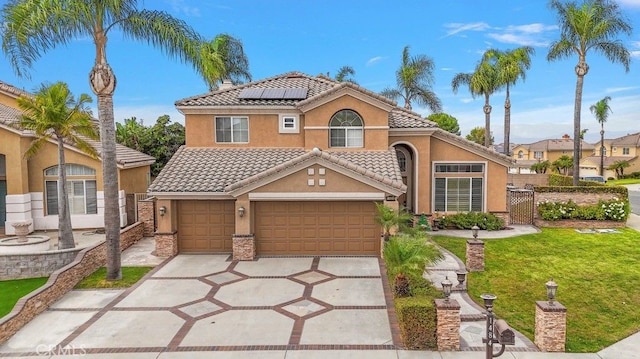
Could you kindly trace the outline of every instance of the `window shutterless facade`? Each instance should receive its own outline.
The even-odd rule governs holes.
[[[331,119],[329,124],[330,130],[330,147],[363,147],[363,120],[357,113],[351,110],[340,110]]]
[[[485,164],[481,163],[435,163],[434,168],[434,211],[439,212],[457,212],[484,211],[485,195]]]
[[[237,117],[229,116],[227,117],[215,117],[215,127],[216,143],[249,143],[249,134],[248,117]]]
[[[97,214],[97,184],[95,178],[96,171],[92,168],[75,164],[66,164],[66,173],[67,177],[66,186],[69,204],[70,214]],[[54,166],[45,170],[45,182],[46,210],[48,215],[58,215],[58,167]]]

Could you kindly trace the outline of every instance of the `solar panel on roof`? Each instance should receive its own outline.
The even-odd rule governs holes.
[[[246,88],[248,89],[243,89],[238,96],[238,98],[243,99],[261,99],[263,93],[265,89],[261,88]]]
[[[308,89],[306,88],[287,88],[284,95],[283,99],[304,99],[307,97]]]
[[[285,90],[287,89],[281,88],[266,88],[262,95],[262,99],[282,99],[284,98]]]

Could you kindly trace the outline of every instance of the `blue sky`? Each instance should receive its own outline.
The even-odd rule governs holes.
[[[312,75],[329,72],[332,76],[342,65],[351,65],[356,71],[355,80],[362,86],[377,92],[395,84],[394,72],[399,65],[403,46],[410,45],[412,54],[429,55],[436,64],[434,90],[443,102],[444,110],[458,119],[464,136],[475,126],[484,126],[483,98],[473,99],[465,89],[453,94],[450,81],[458,72],[471,72],[487,48],[510,49],[525,45],[533,46],[536,52],[524,82],[520,82],[511,90],[512,112],[511,143],[526,143],[545,138],[559,138],[566,133],[573,135],[573,107],[576,77],[573,71],[577,58],[547,63],[548,44],[559,37],[555,16],[543,0],[406,0],[402,1],[362,0],[226,0],[140,0],[140,7],[165,11],[187,22],[205,37],[211,38],[220,33],[228,33],[243,40],[254,81],[290,71],[300,71]],[[123,38],[119,32],[110,34],[107,55],[119,81],[114,99],[116,121],[135,116],[151,126],[159,115],[169,114],[174,121],[183,122],[183,117],[173,106],[175,100],[206,92],[206,85],[190,66],[166,57],[158,49]],[[610,138],[640,131],[640,0],[617,0],[634,27],[633,36],[620,38],[633,54],[631,69],[626,74],[622,65],[609,63],[602,55],[588,53],[589,73],[585,79],[583,99],[582,128],[588,128],[586,139],[592,142],[599,140],[599,126],[588,107],[605,96],[611,96],[612,113],[605,127],[606,137]],[[83,92],[92,95],[88,82],[88,74],[94,60],[93,42],[88,37],[44,54],[31,70],[31,79],[16,78],[5,56],[0,56],[0,80],[30,92],[43,82],[66,81],[76,96]],[[492,131],[497,143],[503,142],[504,92],[492,96]],[[428,116],[428,110],[414,106],[416,112]]]

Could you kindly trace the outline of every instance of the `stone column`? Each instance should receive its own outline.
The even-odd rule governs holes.
[[[466,247],[466,266],[468,271],[473,272],[484,271],[485,264],[484,263],[484,243],[482,240],[472,239],[468,239]]]
[[[256,252],[255,249],[255,238],[253,234],[244,235],[240,234],[234,234],[232,239],[233,255],[233,260],[243,261],[247,261],[254,260]]]
[[[534,342],[541,351],[552,352],[564,352],[566,339],[566,308],[558,302],[540,301],[536,301],[535,328],[535,335]]]
[[[460,350],[460,305],[456,300],[450,299],[447,301],[444,299],[435,299],[437,319],[436,325],[437,343],[437,347],[438,351],[456,351]]]
[[[154,235],[155,229],[155,198],[154,197],[139,201],[138,202],[138,209],[137,207],[138,215],[138,221],[143,222],[143,237],[149,237]]]
[[[156,249],[154,255],[162,257],[175,256],[178,252],[177,230],[173,232],[156,232],[154,237],[155,241],[155,247]]]

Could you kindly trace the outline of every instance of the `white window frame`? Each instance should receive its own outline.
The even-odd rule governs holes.
[[[542,151],[534,151],[534,159],[543,159],[544,157],[544,152]]]
[[[623,147],[622,154],[625,155],[629,155],[630,153],[630,148],[628,147]]]
[[[364,121],[362,117],[356,111],[348,109],[342,109],[334,114],[331,118],[329,122],[329,147],[334,148],[364,148]],[[354,113],[361,122],[361,126],[333,126],[331,124],[338,114],[344,111],[349,111]],[[344,146],[338,145],[334,145],[332,135],[334,131],[339,131],[344,133]],[[359,141],[354,144],[354,136],[350,137],[350,134],[354,134],[359,132],[360,136],[358,137]]]
[[[473,192],[471,192],[473,187],[473,179],[482,179],[481,200],[481,212],[487,211],[487,199],[488,183],[487,179],[488,163],[485,161],[434,161],[432,164],[432,201],[431,206],[433,212],[436,212],[436,179],[440,178],[440,179],[444,178],[446,183],[445,190],[445,212],[455,212],[448,209],[447,191],[448,179],[453,178],[470,178],[470,186],[469,211],[471,210],[473,203]],[[474,171],[468,172],[436,172],[436,168],[441,167],[437,165],[465,165],[458,168],[469,169],[473,168],[466,166],[483,165],[481,172]],[[451,167],[446,167],[447,171],[450,168],[455,168],[455,166]],[[440,208],[437,212],[441,212]]]
[[[250,129],[249,120],[248,116],[233,116],[215,116],[214,121],[214,132],[215,142],[225,144],[245,144],[249,143]],[[218,136],[218,119],[228,119],[230,123],[231,137],[231,141],[219,141]],[[236,141],[234,138],[234,120],[246,121],[246,129],[247,135],[246,141]]]
[[[65,164],[65,170],[67,178],[66,183],[70,213],[72,215],[97,214],[97,189],[96,170],[87,166],[76,164]],[[44,170],[45,179],[44,196],[44,205],[47,215],[57,215],[58,213],[58,166],[53,166]],[[76,198],[82,197],[82,211],[73,212],[74,207],[72,203],[75,196],[73,192],[73,182],[77,183],[81,182],[83,189],[83,195]],[[93,211],[89,212],[89,207],[87,189],[87,182],[92,182],[95,192],[91,194],[95,202],[91,204]],[[55,184],[55,198],[49,198],[50,194],[47,184],[49,183]],[[55,203],[56,210],[52,212],[49,203]]]
[[[300,133],[299,116],[295,114],[280,114],[279,117],[279,133]],[[291,127],[286,125],[291,124]]]

